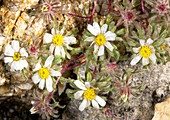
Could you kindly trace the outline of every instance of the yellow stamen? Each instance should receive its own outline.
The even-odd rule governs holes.
[[[160,49],[163,50],[167,47],[167,44],[166,44],[162,46],[161,45]]]
[[[55,45],[60,46],[62,45],[63,41],[63,36],[58,34],[54,36],[52,41]]]
[[[13,58],[14,61],[19,61],[21,58],[21,54],[16,52],[15,51]]]
[[[45,12],[49,10],[49,7],[45,5],[43,5],[41,10],[43,11],[41,12]]]
[[[143,58],[147,58],[151,55],[152,51],[150,47],[148,46],[142,46],[139,52],[140,54]]]
[[[39,69],[38,73],[41,79],[47,79],[50,74],[49,69],[45,67],[41,67],[43,68]]]
[[[83,96],[84,94],[84,99],[89,100],[94,100],[96,95],[95,92],[95,90],[91,88],[86,90],[85,89]]]
[[[100,45],[98,46],[103,45],[106,43],[106,39],[104,35],[103,34],[99,34],[95,39],[95,40],[96,45]]]

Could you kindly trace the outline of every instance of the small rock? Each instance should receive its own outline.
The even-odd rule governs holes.
[[[155,106],[155,112],[154,116],[152,120],[169,120],[170,116],[170,94],[165,101],[157,104]]]
[[[17,23],[16,24],[15,35],[17,36],[21,36],[19,37],[23,36],[23,35],[25,32],[25,30],[27,26],[26,22],[21,18],[23,17],[19,17]]]

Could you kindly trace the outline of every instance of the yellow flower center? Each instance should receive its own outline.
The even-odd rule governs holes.
[[[142,57],[147,58],[151,55],[152,51],[150,47],[148,46],[142,46],[139,52]]]
[[[167,47],[167,44],[166,44],[162,46],[161,45],[160,49],[163,50]]]
[[[63,36],[58,34],[54,36],[52,41],[55,45],[60,46],[62,45],[63,41]]]
[[[19,61],[21,58],[21,54],[16,52],[15,51],[13,58],[14,61]]]
[[[85,90],[83,96],[84,94],[84,99],[89,100],[94,100],[96,95],[95,92],[95,90],[90,88],[90,89]]]
[[[95,39],[95,40],[96,45],[100,45],[98,46],[103,45],[106,43],[106,39],[104,35],[103,34],[99,34]]]
[[[45,5],[43,5],[41,10],[43,11],[41,12],[45,12],[49,10],[49,7]]]
[[[38,73],[41,79],[47,79],[50,74],[49,69],[45,67],[41,67],[43,68],[39,69]]]

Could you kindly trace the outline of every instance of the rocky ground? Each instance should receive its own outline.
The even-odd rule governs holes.
[[[2,53],[3,49],[3,45],[6,44],[9,39],[21,38],[23,36],[28,36],[31,34],[30,31],[33,31],[35,35],[39,35],[43,33],[45,28],[44,24],[41,24],[41,20],[36,19],[36,17],[28,15],[26,8],[29,8],[30,4],[35,4],[37,3],[32,3],[28,0],[28,4],[21,4],[18,9],[17,6],[12,3],[8,4],[11,0],[0,0],[0,23],[1,21],[0,30],[0,37],[5,37],[0,39],[0,100],[0,120],[26,120],[24,119],[33,120],[39,120],[42,118],[37,114],[31,115],[29,110],[32,106],[31,103],[32,91],[30,90],[33,86],[30,80],[25,82],[21,79],[17,80],[11,77],[12,75],[6,70],[6,66],[1,58],[3,57]],[[107,107],[111,113],[118,117],[124,118],[127,114],[127,118],[131,120],[151,120],[154,115],[154,108],[157,103],[164,101],[166,96],[170,93],[170,62],[165,65],[160,64],[156,65],[152,65],[151,68],[146,70],[142,73],[134,74],[130,80],[132,81],[134,86],[138,85],[144,88],[140,90],[134,90],[134,93],[139,93],[140,97],[135,97],[130,94],[129,103],[119,108],[116,107],[116,100],[110,97],[115,93],[110,94],[108,101]],[[63,110],[59,110],[60,117],[57,119],[68,120],[103,120],[104,113],[102,114],[98,111],[94,111],[94,109],[89,108],[81,113],[78,109],[80,102],[72,101],[63,93],[60,100],[60,104],[67,106]],[[84,24],[88,21],[72,17],[64,16],[60,19],[67,21],[70,26],[76,21],[76,23],[74,27],[78,25],[81,30],[84,27],[80,24]],[[108,3],[104,0],[99,0],[96,11],[98,13],[101,15],[105,15],[107,13]],[[128,68],[129,61],[118,63],[124,69]],[[70,4],[74,4],[73,8],[80,5],[80,0],[76,0],[76,2],[70,2],[73,0],[68,0]],[[86,7],[90,6],[88,11],[91,11],[92,7],[92,3],[88,3]],[[81,15],[75,8],[73,11],[78,14]],[[23,0],[14,0],[14,2],[20,2]],[[25,39],[29,39],[29,37],[24,37]],[[138,69],[142,69],[140,66]]]

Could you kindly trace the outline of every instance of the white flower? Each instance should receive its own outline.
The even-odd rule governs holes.
[[[72,36],[68,37],[62,36],[62,35],[64,32],[63,28],[61,31],[55,31],[54,28],[51,30],[51,33],[53,34],[45,33],[43,40],[44,40],[44,43],[52,43],[50,47],[50,51],[52,54],[54,50],[54,56],[55,55],[61,55],[64,59],[65,57],[65,53],[66,55],[64,47],[68,48],[67,49],[69,48],[69,44],[74,43],[76,42],[76,38],[74,37],[70,37]],[[55,52],[54,49],[54,47],[55,48]]]
[[[142,64],[145,65],[149,64],[149,58],[154,64],[156,63],[156,59],[154,47],[151,45],[153,42],[153,41],[150,37],[147,41],[146,43],[145,40],[140,40],[141,47],[135,48],[133,48],[133,51],[136,53],[138,53],[136,57],[132,59],[131,63],[129,64],[133,65],[137,65],[135,64],[138,63],[142,57]]]
[[[17,70],[22,70],[25,66],[25,68],[28,67],[28,64],[26,60],[24,60],[24,57],[28,57],[28,53],[26,52],[25,48],[21,48],[20,50],[19,43],[19,42],[15,40],[13,40],[10,46],[9,42],[7,45],[6,44],[4,55],[7,57],[4,57],[4,62],[9,64],[11,67],[11,69],[12,71]]]
[[[32,76],[32,79],[35,84],[39,83],[39,88],[41,89],[45,88],[44,87],[46,81],[46,87],[49,92],[51,92],[53,89],[53,81],[51,76],[61,76],[61,73],[52,69],[51,67],[53,59],[54,59],[54,56],[52,55],[50,56],[46,59],[45,64],[44,66],[41,66],[40,63],[37,63],[35,67],[36,68],[32,70],[34,71],[38,71]]]
[[[104,46],[105,46],[111,51],[113,50],[113,46],[107,41],[114,41],[116,36],[116,34],[111,32],[112,31],[107,31],[108,26],[109,25],[105,24],[100,28],[99,24],[96,21],[95,23],[94,21],[93,26],[89,24],[88,24],[87,28],[89,32],[95,36],[96,37],[89,37],[84,40],[87,41],[93,41],[90,46],[94,43],[95,43],[94,48],[94,52],[95,54],[98,50],[98,56],[104,55]]]
[[[99,109],[99,105],[103,107],[107,104],[106,103],[102,98],[97,95],[96,94],[94,89],[92,88],[90,88],[90,84],[89,82],[85,82],[85,86],[81,81],[77,80],[73,83],[77,86],[77,87],[81,89],[81,90],[76,92],[74,95],[75,99],[79,99],[79,98],[83,97],[84,99],[79,107],[79,110],[82,111],[87,107],[90,105],[90,101],[92,102],[92,106],[97,109]]]

